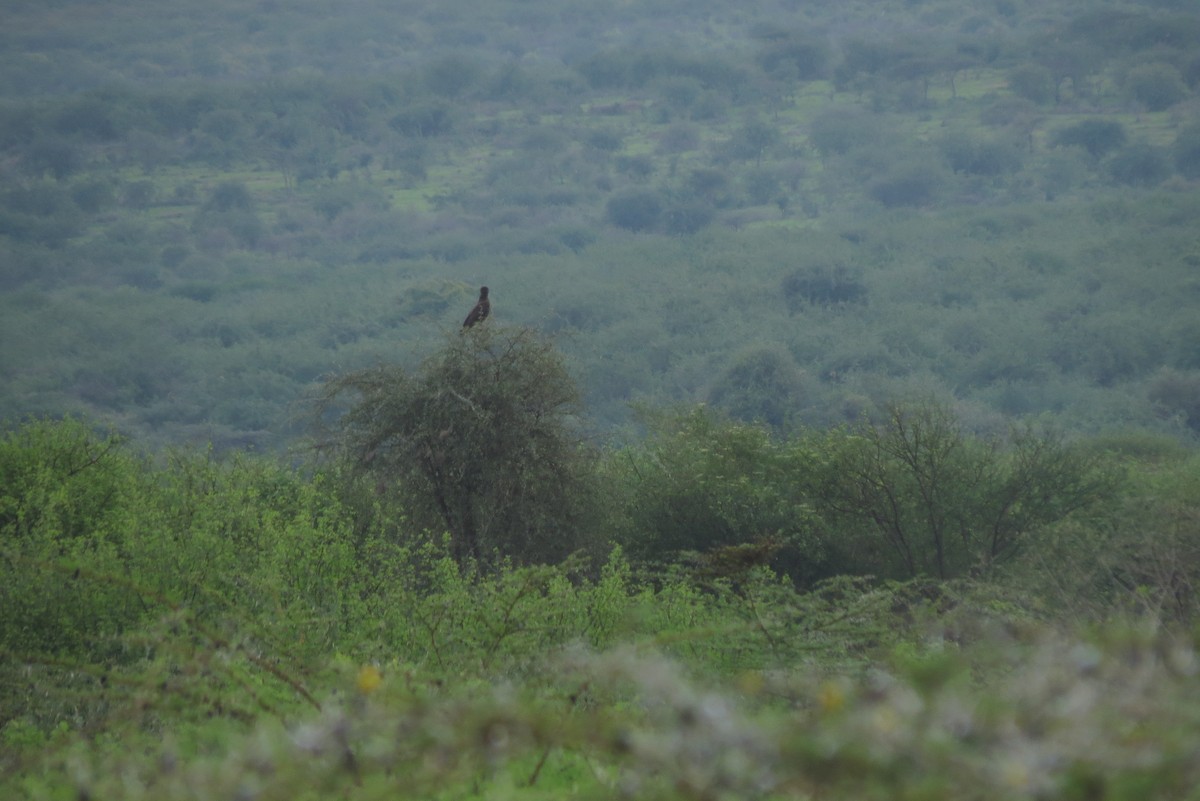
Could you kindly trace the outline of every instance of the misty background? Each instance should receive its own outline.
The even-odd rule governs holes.
[[[551,333],[585,393],[586,425],[604,437],[636,435],[631,407],[702,402],[778,430],[859,421],[895,398],[931,394],[979,432],[1033,416],[1081,433],[1145,427],[1189,440],[1200,426],[1200,96],[1200,12],[1191,1],[970,0],[854,3],[505,0],[490,2],[113,2],[5,2],[0,33],[0,419],[77,413],[154,444],[212,442],[217,449],[285,449],[303,433],[306,401],[329,376],[382,363],[414,365],[460,324],[483,283],[492,287],[493,322]]]

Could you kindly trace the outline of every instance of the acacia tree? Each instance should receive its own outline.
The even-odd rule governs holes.
[[[893,556],[874,561],[895,566],[895,572],[904,576],[931,575],[945,580],[975,570],[986,571],[1018,550],[1027,534],[1111,496],[1119,478],[1096,456],[1071,447],[1055,435],[1015,428],[1007,441],[978,439],[965,433],[949,410],[933,402],[892,406],[883,425],[864,424],[852,432],[835,432],[827,438],[825,480],[817,492],[817,506],[839,528],[856,527],[871,533],[862,542],[884,544]]]
[[[591,456],[573,429],[580,394],[554,345],[529,329],[478,326],[448,336],[446,345],[411,372],[395,365],[380,366],[337,377],[326,384],[322,406],[326,411],[348,395],[355,396],[337,422],[331,439],[344,458],[376,480],[379,491],[396,492],[418,526],[449,532],[452,556],[462,565],[488,565],[505,556],[519,562],[557,561],[587,544],[585,528],[590,501]]]

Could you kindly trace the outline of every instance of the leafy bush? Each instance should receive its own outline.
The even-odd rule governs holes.
[[[1093,515],[1049,527],[1010,568],[1008,580],[1015,587],[1045,599],[1063,620],[1104,621],[1122,613],[1159,621],[1164,625],[1191,624],[1200,610],[1200,573],[1196,569],[1199,545],[1195,523],[1200,512],[1196,500],[1200,470],[1193,454],[1158,450],[1149,456],[1135,453],[1142,466],[1130,472],[1127,484],[1104,505],[1102,515]]]
[[[618,455],[613,466],[620,470],[628,494],[626,531],[622,541],[631,555],[660,563],[684,551],[710,553],[733,546],[772,545],[756,553],[761,562],[775,561],[800,583],[823,574],[824,553],[813,535],[809,508],[796,477],[806,456],[802,450],[773,444],[765,428],[727,421],[701,408],[685,414],[656,421],[654,434],[645,447]],[[755,552],[746,550],[743,555],[754,558]]]
[[[449,336],[443,349],[427,358],[415,372],[389,365],[342,375],[326,383],[322,408],[327,410],[347,395],[353,396],[344,415],[337,421],[332,438],[339,454],[378,480],[380,491],[395,492],[405,499],[419,526],[450,532],[452,555],[465,569],[471,562],[493,567],[506,557],[522,563],[559,560],[589,543],[585,511],[588,500],[588,453],[572,432],[571,420],[579,394],[554,346],[527,328],[497,328],[488,322]]]
[[[143,615],[135,598],[122,586],[95,584],[82,577],[82,571],[119,571],[120,560],[130,547],[128,525],[138,516],[137,465],[122,448],[122,441],[115,434],[97,435],[80,422],[69,420],[59,423],[44,421],[28,424],[0,440],[0,599],[7,613],[0,620],[0,649],[17,653],[55,653],[76,657],[95,648],[108,648],[103,639],[118,633]]]
[[[1035,531],[1110,496],[1117,479],[1098,458],[1078,451],[1053,436],[1017,429],[1010,434],[1009,447],[968,436],[948,410],[931,402],[906,406],[892,405],[882,426],[862,424],[852,432],[832,432],[820,449],[827,460],[819,472],[821,484],[812,503],[843,535],[837,539],[852,548],[859,542],[861,569],[906,577],[928,575],[943,579],[991,570],[996,563],[1012,557]]]

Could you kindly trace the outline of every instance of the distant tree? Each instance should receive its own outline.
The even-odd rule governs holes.
[[[654,160],[648,155],[639,154],[628,156],[621,156],[616,159],[615,164],[616,169],[621,173],[640,180],[644,180],[654,174],[655,170]]]
[[[539,82],[530,71],[515,61],[509,61],[499,66],[485,79],[481,88],[483,95],[491,100],[515,102],[528,97],[537,91]]]
[[[1152,112],[1162,111],[1178,103],[1188,95],[1188,90],[1178,69],[1170,65],[1161,63],[1136,66],[1131,69],[1125,80],[1125,87],[1131,98]]]
[[[1196,55],[1187,63],[1182,72],[1182,76],[1188,87],[1194,90],[1200,87],[1200,55]]]
[[[696,78],[688,76],[670,76],[656,81],[653,88],[666,106],[674,112],[688,112],[695,108],[698,102],[705,95],[705,89],[701,81]]]
[[[240,111],[229,108],[218,108],[204,113],[197,122],[196,129],[214,137],[223,142],[228,143],[235,141],[245,126],[245,117]]]
[[[216,185],[203,205],[205,211],[225,212],[230,211],[251,211],[254,205],[252,196],[244,182],[235,180],[226,180]]]
[[[1200,21],[1192,14],[1169,14],[1157,13],[1143,6],[1133,5],[1128,7],[1105,6],[1084,10],[1074,16],[1058,35],[1100,54],[1124,51],[1133,52],[1165,48],[1188,48],[1200,39]],[[1168,6],[1175,0],[1158,0],[1150,5]]]
[[[83,165],[83,158],[79,146],[60,136],[46,136],[35,141],[26,148],[25,157],[30,172],[38,177],[48,174],[58,180],[64,180],[79,171]]]
[[[821,37],[800,33],[790,33],[781,35],[763,35],[759,37],[764,40],[764,48],[759,57],[759,63],[765,72],[789,79],[807,81],[820,80],[826,76],[831,58],[831,52],[827,41]]]
[[[246,123],[242,114],[232,109],[222,108],[208,112],[201,117],[189,140],[192,156],[212,165],[226,167],[247,147],[242,138]]]
[[[244,247],[254,247],[262,236],[263,226],[252,196],[243,181],[230,180],[222,182],[216,186],[197,212],[193,222],[193,231],[198,235],[208,237],[211,244],[220,245],[225,239]]]
[[[1200,178],[1200,124],[1192,124],[1180,131],[1172,147],[1176,168],[1184,177],[1191,179]]]
[[[79,233],[84,221],[79,209],[65,188],[56,182],[42,180],[0,191],[0,233],[14,239],[40,243],[52,247],[60,247]]]
[[[152,205],[157,196],[157,186],[150,180],[130,181],[123,185],[120,192],[122,204],[132,209],[145,209]]]
[[[1049,36],[1044,39],[1034,42],[1035,60],[1049,71],[1053,87],[1054,101],[1056,105],[1063,101],[1062,91],[1065,83],[1069,80],[1075,95],[1082,95],[1086,93],[1086,80],[1091,76],[1102,59],[1102,51],[1087,43],[1069,42],[1060,41],[1057,36]]]
[[[917,207],[930,205],[936,201],[944,186],[944,177],[935,165],[912,163],[893,167],[888,173],[872,182],[867,189],[871,197],[885,206],[891,208],[907,206]]]
[[[779,169],[772,165],[763,165],[748,171],[743,177],[742,182],[751,203],[759,205],[765,204],[778,200],[782,188],[783,178],[779,173]]]
[[[390,127],[398,133],[405,136],[422,137],[437,137],[447,134],[453,129],[455,120],[451,104],[439,98],[435,99],[419,100],[409,103],[389,120]]]
[[[631,60],[626,53],[613,50],[599,52],[577,63],[575,68],[593,89],[611,89],[627,86],[631,80]]]
[[[777,127],[761,119],[753,118],[744,122],[726,143],[722,149],[723,153],[731,158],[741,160],[751,160],[760,163],[766,151],[779,141],[780,133]]]
[[[483,68],[475,59],[469,56],[457,54],[448,54],[433,61],[424,69],[424,83],[430,93],[439,98],[446,99],[458,98],[481,81],[483,76]]]
[[[689,172],[685,181],[686,187],[689,193],[703,198],[711,202],[716,200],[719,195],[726,191],[729,185],[729,177],[724,171],[714,168],[703,167],[694,169]]]
[[[1108,172],[1114,180],[1125,185],[1150,187],[1160,184],[1170,176],[1172,169],[1167,153],[1161,148],[1145,143],[1135,143],[1116,153],[1105,165]]]
[[[579,393],[554,346],[529,329],[477,326],[447,336],[447,343],[412,372],[396,366],[381,366],[336,377],[324,387],[322,408],[327,415],[333,407],[348,402],[345,413],[334,423],[330,443],[349,463],[375,480],[379,491],[396,494],[411,512],[414,525],[449,534],[452,553],[461,565],[495,566],[505,557],[523,563],[557,561],[588,545],[590,454],[574,431],[572,420],[578,409]]]
[[[1200,370],[1161,369],[1150,381],[1147,395],[1163,416],[1179,416],[1187,426],[1196,431],[1200,431]]]
[[[658,192],[648,189],[628,190],[609,199],[606,204],[606,215],[610,223],[618,227],[637,232],[653,230],[658,224],[663,211],[663,202]]]
[[[71,187],[71,196],[78,207],[85,212],[91,214],[98,213],[114,203],[115,197],[113,182],[100,178],[91,178],[79,182]]]
[[[620,131],[609,128],[599,128],[589,132],[585,138],[587,145],[596,150],[605,153],[613,153],[622,149],[624,137]]]
[[[683,236],[695,234],[710,224],[715,214],[712,204],[704,199],[693,199],[674,204],[666,208],[662,215],[662,222],[664,230],[670,234]]]
[[[860,108],[835,107],[820,113],[814,118],[810,126],[809,139],[822,155],[843,154],[857,148],[873,144],[882,138],[882,118]]]
[[[1018,66],[1009,71],[1007,77],[1009,88],[1018,96],[1039,105],[1046,104],[1055,98],[1054,79],[1050,70],[1041,65],[1026,63]]]
[[[1127,137],[1124,126],[1119,122],[1112,120],[1088,119],[1063,128],[1054,133],[1051,140],[1055,146],[1078,146],[1084,148],[1093,158],[1098,160],[1110,152],[1124,145]]]
[[[819,264],[796,269],[782,281],[781,289],[792,314],[796,314],[801,303],[831,307],[841,305],[862,303],[867,300],[868,291],[861,278],[843,264]]]
[[[956,172],[991,177],[1015,171],[1021,166],[1020,151],[1010,142],[994,138],[978,138],[962,132],[947,135],[938,144],[951,169]]]
[[[746,422],[758,422],[779,431],[793,419],[806,399],[806,384],[805,375],[786,348],[776,345],[762,345],[748,348],[734,355],[727,366],[709,390],[708,401],[715,407],[723,410],[732,418]]]
[[[76,136],[85,140],[100,142],[111,141],[120,136],[121,128],[117,122],[115,104],[110,100],[93,94],[68,101],[56,114],[53,121],[54,128],[58,133],[69,136]]]
[[[701,141],[700,128],[694,123],[681,121],[673,123],[664,130],[659,139],[659,151],[666,153],[679,153],[697,149]]]

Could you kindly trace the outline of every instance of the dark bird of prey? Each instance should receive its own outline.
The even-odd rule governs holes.
[[[487,318],[490,312],[490,302],[488,298],[489,291],[487,286],[483,286],[480,290],[479,300],[467,316],[463,324],[463,328],[469,328],[482,321]]]

